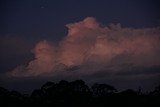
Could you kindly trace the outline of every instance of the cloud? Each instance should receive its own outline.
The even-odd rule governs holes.
[[[30,40],[26,38],[21,35],[21,37],[19,34],[15,34],[9,33],[11,34],[1,34],[0,37],[0,60],[1,58],[0,63],[0,70],[1,68],[0,74],[3,73],[7,71],[9,71],[17,66],[17,64],[21,64],[26,63],[32,59],[33,58],[33,54],[29,51],[34,47],[35,43],[34,43]]]
[[[44,40],[36,44],[35,48],[32,50],[35,56],[34,60],[30,61],[27,65],[23,65],[19,66],[9,73],[9,75],[18,77],[25,76],[31,76],[54,75],[59,75],[57,74],[67,75],[71,74],[74,75],[92,75],[97,73],[102,72],[107,75],[110,74],[116,75],[123,74],[122,71],[128,72],[128,70],[138,67],[143,67],[148,66],[146,67],[160,66],[160,47],[159,49],[160,43],[160,28],[140,28],[136,29],[132,28],[124,28],[119,24],[111,24],[108,26],[104,26],[96,21],[96,19],[92,17],[87,17],[82,21],[74,23],[68,24],[66,26],[68,29],[68,33],[66,37],[56,45],[54,43]],[[135,72],[134,70],[131,72]],[[126,74],[128,73],[123,73]],[[135,73],[130,73],[133,74]]]
[[[16,55],[21,55],[27,53],[30,48],[31,48],[33,44],[25,38],[18,35],[13,34],[9,34],[7,35],[0,35],[0,47],[1,53],[0,55],[4,54],[3,55],[9,54],[10,56],[11,54],[10,55],[11,52],[13,56],[13,54]]]

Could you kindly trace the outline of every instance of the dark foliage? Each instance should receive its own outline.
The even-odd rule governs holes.
[[[160,86],[156,87],[155,90],[149,93],[142,93],[140,90],[136,91],[130,89],[124,90],[126,91],[118,92],[113,86],[105,84],[100,84],[96,83],[90,88],[86,85],[84,81],[80,80],[78,80],[70,82],[63,80],[62,79],[59,83],[49,82],[45,84],[39,89],[34,90],[31,94],[32,95],[23,95],[16,91],[8,91],[7,89],[0,87],[0,106],[7,107],[33,107],[31,106],[38,107],[88,107],[112,107],[116,106],[129,107],[143,107],[141,106],[148,107],[160,107]]]

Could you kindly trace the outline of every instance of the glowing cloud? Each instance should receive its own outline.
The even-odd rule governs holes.
[[[91,75],[89,74],[97,73],[100,71],[112,73],[119,73],[122,69],[126,69],[131,66],[133,67],[146,66],[160,66],[160,47],[159,49],[160,43],[160,32],[159,28],[146,28],[140,29],[126,28],[122,28],[119,23],[116,25],[112,24],[108,26],[104,27],[100,24],[92,17],[87,17],[82,21],[75,23],[67,24],[68,31],[68,35],[61,41],[60,41],[58,46],[54,46],[53,43],[44,40],[38,43],[37,44],[34,49],[35,59],[27,65],[23,65],[16,68],[10,73],[13,76],[35,76],[47,74],[51,75],[55,75],[58,73],[64,73],[61,71],[67,71],[76,66],[78,68],[74,69],[75,73],[81,73],[81,75],[86,74]]]

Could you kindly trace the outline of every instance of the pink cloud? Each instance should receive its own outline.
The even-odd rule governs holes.
[[[160,51],[159,47],[160,45],[160,35],[159,37],[160,32],[159,28],[142,28],[144,29],[122,28],[119,24],[115,25],[113,24],[109,26],[103,27],[97,22],[95,18],[91,17],[87,17],[82,21],[74,23],[68,24],[66,25],[68,29],[68,35],[61,41],[60,41],[58,46],[55,46],[51,43],[45,40],[37,43],[34,49],[35,59],[26,66],[21,66],[14,69],[10,74],[14,76],[35,76],[47,74],[52,75],[56,75],[57,72],[65,71],[68,67],[79,66],[79,69],[75,71],[85,75],[87,69],[87,74],[91,74],[102,70],[107,73],[109,71],[104,71],[109,68],[119,73],[122,67],[118,65],[125,64],[131,64],[134,66],[149,66],[160,65],[160,55],[159,57]]]

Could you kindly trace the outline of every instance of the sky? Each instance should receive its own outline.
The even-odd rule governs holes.
[[[37,87],[46,81],[51,80],[55,81],[62,79],[83,79],[89,83],[98,82],[110,83],[120,88],[136,88],[140,86],[144,87],[144,89],[151,89],[160,82],[159,75],[160,77],[160,48],[159,50],[160,42],[160,2],[157,0],[0,0],[0,15],[1,13],[0,22],[0,85],[12,89],[23,90],[30,90]]]

